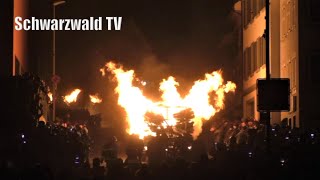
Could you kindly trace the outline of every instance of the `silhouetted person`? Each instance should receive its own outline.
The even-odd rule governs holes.
[[[101,160],[98,158],[94,158],[93,161],[92,173],[94,178],[95,179],[97,180],[104,179],[105,175],[106,171],[105,173],[105,168],[101,166]]]

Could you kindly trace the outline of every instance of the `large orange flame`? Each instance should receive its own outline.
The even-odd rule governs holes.
[[[143,91],[139,88],[133,85],[132,83],[135,78],[134,70],[125,71],[122,66],[117,65],[113,62],[109,62],[101,69],[102,75],[106,74],[106,70],[114,75],[114,79],[117,83],[115,91],[118,95],[118,104],[123,107],[126,113],[126,117],[129,127],[126,131],[130,134],[137,134],[142,139],[146,136],[154,136],[155,132],[152,132],[145,119],[145,114],[148,112],[161,115],[166,120],[161,124],[165,128],[168,126],[176,126],[177,121],[173,115],[187,109],[192,109],[194,115],[193,122],[194,130],[192,134],[195,140],[202,131],[203,120],[208,120],[218,112],[224,108],[224,103],[225,93],[234,92],[236,88],[235,84],[229,81],[227,84],[223,84],[222,71],[213,71],[215,72],[205,74],[205,78],[201,80],[195,81],[189,92],[185,97],[181,97],[177,89],[179,83],[171,76],[161,82],[159,90],[162,92],[161,101],[159,102],[154,102],[143,95]],[[211,93],[214,98],[214,103],[210,105],[211,99]]]
[[[65,103],[69,105],[69,104],[77,101],[77,98],[79,94],[81,91],[80,89],[77,89],[73,90],[70,94],[63,97]]]

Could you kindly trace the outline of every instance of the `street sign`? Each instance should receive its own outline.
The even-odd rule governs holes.
[[[273,78],[269,80],[263,79],[258,79],[257,82],[257,107],[258,111],[262,112],[265,111],[277,112],[282,111],[290,111],[290,79]]]

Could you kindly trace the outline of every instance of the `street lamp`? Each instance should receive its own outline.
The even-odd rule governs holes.
[[[53,114],[52,121],[55,122],[56,106],[56,96],[57,84],[58,82],[54,80],[53,81],[53,91],[52,95],[53,99],[53,109],[52,116]],[[55,43],[56,45],[55,39],[56,41],[55,34],[55,30],[53,30],[53,61],[52,59],[53,67],[53,79],[56,79],[56,69],[55,64],[56,66],[55,60],[56,54]],[[54,0],[53,3],[53,19],[55,19],[56,18],[55,7],[59,5],[63,4],[67,1],[61,0]]]

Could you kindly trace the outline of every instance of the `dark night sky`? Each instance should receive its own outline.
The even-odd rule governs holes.
[[[232,31],[232,24],[228,19],[233,5],[232,0],[225,0],[217,1],[207,0],[201,1],[197,0],[175,1],[164,0],[160,1],[152,1],[140,0],[136,1],[102,0],[68,0],[66,4],[59,6],[56,10],[58,18],[86,18],[92,16],[96,17],[100,16],[104,17],[109,16],[123,16],[122,30],[120,32],[112,31],[89,32],[65,31],[57,32],[57,70],[62,78],[62,85],[69,89],[73,86],[79,86],[90,91],[90,87],[93,79],[97,78],[98,69],[102,66],[107,59],[114,59],[130,67],[138,68],[142,66],[146,63],[144,59],[153,55],[156,62],[151,63],[160,63],[167,67],[169,72],[178,76],[195,76],[200,75],[207,71],[211,71],[219,68],[228,61],[215,57],[220,56],[215,50],[226,34]]]

